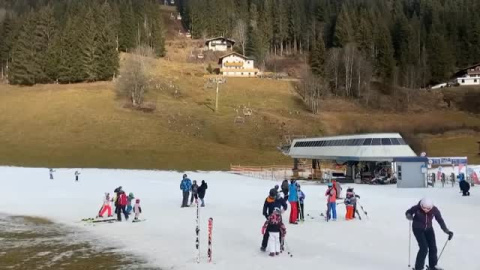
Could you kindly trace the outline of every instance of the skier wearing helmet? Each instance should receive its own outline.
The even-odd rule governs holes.
[[[453,233],[447,227],[438,208],[433,203],[430,199],[424,198],[416,205],[406,211],[406,218],[412,222],[412,229],[419,246],[419,250],[416,257],[415,270],[423,270],[427,253],[429,256],[429,270],[436,270],[440,269],[436,267],[438,259],[437,256],[437,250],[434,230],[432,224],[433,217],[435,218],[444,232],[449,235],[448,240],[453,239]]]

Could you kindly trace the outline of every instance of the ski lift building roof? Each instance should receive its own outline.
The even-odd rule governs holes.
[[[410,147],[404,140],[400,134],[396,133],[378,133],[374,134],[348,135],[342,136],[307,138],[302,138],[293,140],[289,148],[284,153],[293,158],[346,161],[388,161],[392,162],[395,158],[404,157],[415,157],[417,156]]]

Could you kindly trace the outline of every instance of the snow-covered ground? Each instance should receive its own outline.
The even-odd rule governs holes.
[[[125,251],[144,257],[153,265],[163,269],[249,269],[351,269],[380,270],[407,269],[408,257],[409,224],[404,215],[406,210],[424,196],[432,198],[441,211],[449,228],[455,233],[454,239],[449,243],[439,264],[447,269],[480,270],[479,252],[480,242],[480,191],[478,187],[471,189],[472,197],[462,197],[458,188],[398,189],[394,186],[352,185],[361,197],[360,202],[368,213],[369,219],[344,221],[345,208],[338,206],[339,221],[326,223],[318,214],[325,210],[325,186],[303,183],[302,188],[306,195],[306,214],[316,217],[298,225],[287,225],[287,243],[294,257],[284,254],[277,258],[271,258],[259,251],[262,236],[260,232],[263,224],[262,207],[269,190],[276,183],[220,172],[193,172],[188,174],[192,180],[206,180],[209,186],[206,196],[207,207],[201,209],[201,246],[202,262],[198,266],[195,262],[195,207],[180,209],[181,197],[179,186],[182,172],[82,169],[79,182],[74,182],[74,169],[59,169],[54,173],[55,179],[50,181],[47,169],[0,167],[0,188],[1,192],[0,213],[40,216],[89,231],[98,245],[109,241]],[[94,217],[101,205],[104,192],[112,193],[114,188],[121,185],[128,194],[132,191],[141,201],[145,222],[137,223],[127,222],[86,226],[78,220],[87,217]],[[213,247],[213,264],[206,263],[207,235],[207,220],[210,216],[214,218]],[[446,236],[435,223],[439,251],[445,242]],[[417,244],[412,237],[412,264],[417,251]],[[289,216],[285,212],[284,221]]]

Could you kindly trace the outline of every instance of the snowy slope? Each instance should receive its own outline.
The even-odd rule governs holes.
[[[480,191],[477,186],[473,188],[471,197],[461,197],[458,188],[398,189],[393,186],[379,186],[355,185],[355,190],[361,197],[360,202],[368,212],[369,220],[345,222],[341,216],[345,214],[344,206],[338,205],[339,221],[326,223],[318,214],[325,210],[324,185],[303,184],[302,188],[306,194],[306,213],[318,218],[308,219],[301,225],[287,225],[287,243],[295,257],[291,258],[285,254],[278,258],[271,258],[260,251],[263,202],[274,182],[217,172],[188,173],[192,180],[206,180],[209,186],[206,197],[207,207],[201,210],[201,236],[202,262],[199,266],[194,261],[195,247],[195,207],[180,209],[181,195],[179,184],[182,174],[177,172],[85,169],[81,171],[80,182],[74,182],[74,169],[58,169],[53,180],[49,180],[48,169],[0,167],[1,192],[0,212],[48,217],[56,221],[90,231],[97,244],[107,241],[111,241],[125,250],[146,258],[150,263],[163,269],[249,269],[333,269],[378,270],[407,269],[408,259],[408,223],[403,215],[406,210],[424,196],[430,196],[442,212],[448,227],[456,233],[454,239],[449,244],[439,264],[446,269],[480,270],[479,250],[480,244]],[[104,192],[111,192],[121,184],[126,192],[133,192],[141,200],[146,222],[138,223],[117,223],[94,226],[86,226],[78,222],[82,218],[95,216],[101,205]],[[213,250],[214,264],[206,264],[207,217],[214,217]],[[435,223],[439,251],[446,240],[446,236]],[[412,265],[417,249],[416,243],[412,237]]]

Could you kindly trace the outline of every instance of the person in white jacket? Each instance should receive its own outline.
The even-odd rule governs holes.
[[[133,210],[135,214],[135,216],[134,221],[138,220],[139,216],[142,211],[140,204],[140,199],[136,199],[135,204],[133,208]]]
[[[107,213],[108,211],[108,217],[113,217],[112,213],[111,200],[110,195],[109,193],[105,193],[105,195],[103,205],[99,213],[99,215],[98,217],[102,218],[106,211]]]

